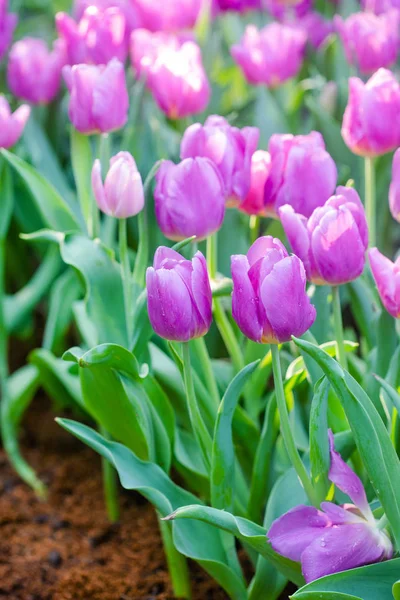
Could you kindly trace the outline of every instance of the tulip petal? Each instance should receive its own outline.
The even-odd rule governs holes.
[[[296,213],[291,205],[285,205],[279,209],[279,216],[291,247],[293,251],[302,261],[306,270],[307,276],[310,281],[318,278],[319,274],[314,261],[311,249],[310,234],[307,228],[307,219],[302,215]]]
[[[197,251],[192,260],[193,270],[191,279],[193,296],[194,302],[198,310],[202,320],[198,329],[200,334],[201,333],[208,331],[211,325],[212,319],[212,296],[206,261],[202,253]]]
[[[288,256],[287,250],[283,244],[278,238],[274,238],[271,236],[262,236],[255,241],[249,249],[247,253],[247,258],[250,266],[251,266],[261,259],[264,258],[268,251],[272,249],[276,249],[280,251],[283,258]]]
[[[321,508],[324,512],[329,518],[332,524],[337,525],[348,523],[356,523],[365,522],[364,519],[353,512],[341,506],[339,506],[331,502],[321,502]]]
[[[262,326],[258,314],[258,307],[259,299],[256,295],[252,285],[248,276],[249,264],[245,255],[235,255],[231,257],[231,268],[233,283],[232,308],[232,315],[242,332],[249,338],[260,343],[262,335]]]
[[[99,130],[103,132],[109,132],[121,128],[126,124],[128,117],[129,99],[126,84],[124,66],[119,60],[113,59],[108,64],[98,78],[93,90],[93,116],[97,124]]]
[[[112,211],[109,207],[107,202],[107,198],[104,187],[102,179],[102,171],[100,159],[96,159],[93,165],[91,176],[92,187],[94,196],[97,204],[101,211],[107,215],[112,216]]]
[[[393,317],[398,318],[400,315],[400,268],[386,257],[376,248],[372,248],[369,252],[369,259],[373,275],[378,288],[379,294],[386,309]]]

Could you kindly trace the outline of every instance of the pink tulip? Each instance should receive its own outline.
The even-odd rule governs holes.
[[[130,43],[130,55],[133,68],[137,78],[146,78],[159,55],[162,55],[166,49],[170,49],[176,52],[178,52],[184,43],[189,41],[193,41],[193,35],[187,33],[178,35],[165,32],[158,32],[154,33],[141,28],[132,32]]]
[[[252,155],[250,188],[244,200],[240,204],[238,208],[242,211],[252,215],[257,215],[268,216],[264,203],[264,190],[266,181],[270,173],[271,167],[271,155],[267,152],[262,150],[258,150]]]
[[[31,110],[28,105],[21,105],[12,115],[9,104],[4,95],[0,95],[0,148],[9,148],[15,144],[20,137],[29,118]]]
[[[18,20],[18,16],[12,13],[8,13],[8,0],[0,0],[0,59],[3,57],[12,41],[13,34]]]
[[[389,194],[389,204],[391,213],[394,219],[400,222],[400,148],[394,154],[392,170],[392,180],[390,185]]]
[[[318,50],[323,45],[326,40],[334,31],[333,21],[325,19],[319,12],[310,12],[296,22],[297,24],[304,29],[307,34],[308,40],[312,47]]]
[[[394,263],[379,252],[378,248],[373,248],[369,250],[369,259],[373,275],[383,304],[386,310],[395,318],[400,318],[400,256]]]
[[[299,18],[304,16],[311,10],[312,6],[312,0],[296,0],[292,1],[272,0],[264,0],[264,5],[273,17],[277,19],[284,19],[290,15],[294,13],[295,17]]]
[[[261,10],[263,0],[212,0],[212,9],[214,14],[217,14],[221,12],[227,12],[229,11],[243,13],[254,10]]]
[[[73,12],[75,19],[80,20],[82,17],[86,9],[93,6],[101,11],[111,8],[117,8],[124,14],[127,28],[127,32],[129,35],[131,31],[140,26],[139,18],[134,1],[130,0],[75,0]]]
[[[152,32],[161,31],[178,31],[184,29],[189,29],[194,27],[199,16],[202,6],[203,0],[164,0],[160,3],[153,0],[135,0],[135,5],[139,18],[142,27]]]
[[[393,8],[400,9],[400,0],[361,0],[362,7],[366,10],[373,12],[376,14],[381,14]]]

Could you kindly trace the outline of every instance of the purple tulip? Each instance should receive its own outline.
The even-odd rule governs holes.
[[[354,13],[344,21],[339,15],[335,19],[335,25],[343,43],[347,61],[358,68],[362,74],[371,74],[381,67],[389,67],[396,61],[400,45],[399,27],[400,19],[400,14],[396,9],[378,16],[371,13]]]
[[[368,229],[364,209],[358,194],[354,189],[345,187],[338,187],[336,196],[331,197],[324,206],[316,209],[308,219],[294,211],[292,206],[286,205],[280,209],[279,214],[285,231],[293,251],[300,257],[304,264],[309,281],[322,285],[326,284],[335,285],[346,283],[355,279],[361,275],[365,264],[365,254],[368,244]]]
[[[153,0],[135,0],[135,5],[139,18],[142,27],[152,32],[161,31],[168,31],[175,32],[184,29],[190,29],[194,27],[201,11],[203,0],[164,0],[160,3]]]
[[[243,13],[254,10],[261,10],[263,0],[212,0],[212,8],[213,14],[217,14],[221,12],[227,12],[229,11]]]
[[[295,17],[300,18],[307,14],[312,8],[312,0],[296,0],[292,1],[272,0],[264,0],[264,5],[273,17],[277,19],[284,19],[288,16],[288,12],[294,13]]]
[[[301,260],[296,256],[289,256],[280,240],[267,236],[258,239],[250,248],[247,255],[235,255],[231,257],[231,269],[233,282],[232,315],[244,335],[255,342],[277,344],[289,341],[292,335],[300,336],[311,327],[316,317],[316,312],[306,293],[306,274]]]
[[[395,318],[400,318],[400,256],[394,263],[389,259],[380,253],[376,247],[369,250],[369,259],[373,275],[383,304],[386,310]]]
[[[349,79],[349,99],[344,115],[342,127],[342,135],[345,142],[353,153],[366,157],[372,157],[381,155],[396,149],[400,144],[400,87],[393,74],[388,70],[381,68],[365,84],[361,79],[353,77]]]
[[[212,318],[212,296],[206,262],[201,252],[197,252],[191,261],[184,259],[178,252],[166,247],[159,247],[155,253],[153,267],[147,268],[146,281],[148,300],[148,313],[151,324],[155,332],[161,337],[171,341],[185,342],[205,335],[211,326]]]
[[[262,150],[258,150],[252,155],[250,188],[245,198],[240,204],[238,208],[245,213],[252,215],[256,215],[269,216],[266,211],[264,203],[264,191],[265,183],[270,173],[271,167],[271,158],[269,153]]]
[[[126,32],[126,21],[123,12],[115,7],[106,9],[102,11],[94,6],[90,6],[85,11],[81,19],[78,23],[65,13],[57,13],[56,18],[56,25],[59,35],[65,44],[68,58],[68,64],[73,65],[82,63],[107,64],[112,58],[116,58],[122,62],[126,59],[128,52],[128,40]]]
[[[400,148],[394,154],[392,169],[392,180],[390,185],[389,194],[389,205],[391,213],[394,219],[400,222]]]
[[[297,21],[297,24],[305,30],[309,42],[314,49],[318,50],[323,45],[326,40],[334,31],[334,26],[331,20],[324,19],[320,13],[315,11],[308,13],[303,17]]]
[[[170,161],[164,161],[156,174],[156,187],[154,192],[156,217],[161,230],[166,237],[172,240],[181,240],[196,235],[199,240],[206,238],[221,227],[225,212],[225,206],[224,183],[217,167],[210,159],[202,157],[188,158],[176,165]]]
[[[29,118],[31,110],[28,105],[21,105],[12,115],[9,104],[4,95],[0,95],[0,148],[9,148],[15,144],[20,137]]]
[[[299,27],[273,22],[259,31],[255,26],[251,25],[246,28],[244,36],[239,44],[232,46],[231,53],[235,61],[241,68],[248,82],[252,84],[263,84],[271,88],[278,87],[298,73],[303,63],[307,38],[306,33]]]
[[[69,116],[75,128],[82,133],[87,134],[100,133],[107,133],[121,128],[126,124],[128,116],[129,100],[126,84],[124,66],[117,59],[113,59],[105,66],[83,65],[67,66],[63,68],[63,75],[70,93]]]
[[[126,22],[128,34],[136,28],[140,26],[139,18],[133,0],[75,0],[73,12],[75,19],[80,20],[82,17],[86,9],[90,7],[94,7],[102,11],[107,9],[116,7],[124,14]]]
[[[10,50],[7,75],[9,88],[14,95],[34,104],[47,104],[55,98],[60,88],[62,67],[65,63],[65,51],[64,44],[58,40],[53,44],[53,49],[50,53],[44,40],[27,37],[15,43]]]
[[[108,215],[118,218],[128,218],[136,215],[144,208],[144,191],[141,176],[137,168],[135,161],[129,152],[120,152],[110,159],[110,168],[103,184],[100,160],[96,160],[93,166],[92,173],[92,187],[96,201],[101,211]]]
[[[190,33],[181,33],[178,35],[166,32],[151,32],[146,29],[139,28],[132,32],[130,42],[130,53],[132,65],[137,78],[146,78],[159,55],[163,53],[167,47],[174,51],[178,52],[184,43],[189,41],[193,41],[193,35]]]
[[[182,139],[180,153],[182,159],[201,156],[210,158],[218,167],[225,185],[225,195],[228,206],[235,206],[246,197],[250,187],[251,173],[251,163],[252,157],[257,147],[259,136],[259,130],[254,127],[246,127],[241,130],[232,126],[222,117],[214,115],[207,118],[203,127],[200,123],[193,124],[186,130]]]
[[[17,24],[18,19],[17,15],[12,13],[8,13],[8,0],[0,0],[0,59],[2,59],[12,41],[14,31]]]
[[[400,9],[400,0],[361,0],[361,4],[364,9],[375,13],[376,14],[381,14],[393,8]]]
[[[326,150],[322,134],[314,131],[307,135],[301,136],[294,136],[290,134],[276,134],[271,137],[269,144],[269,150],[271,157],[271,170],[265,186],[264,196],[265,209],[269,215],[277,215],[280,207],[289,203],[295,211],[308,217],[316,207],[323,205],[334,192],[337,181],[337,169],[335,163]]]

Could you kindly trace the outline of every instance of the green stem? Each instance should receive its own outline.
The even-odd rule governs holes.
[[[192,340],[192,346],[195,350],[202,369],[204,381],[213,400],[217,409],[220,403],[220,396],[215,376],[212,367],[210,358],[204,338],[202,337]]]
[[[172,536],[171,523],[163,521],[159,518],[159,525],[166,557],[174,595],[175,597],[187,600],[191,599],[191,591],[190,578],[186,559],[182,554],[177,551],[174,545]]]
[[[250,218],[249,222],[250,236],[250,243],[252,244],[256,241],[259,236],[260,221],[260,217],[257,215],[251,215]]]
[[[217,276],[218,249],[218,242],[217,233],[215,233],[207,238],[207,245],[206,249],[207,257],[207,262],[209,271],[210,279],[215,280]]]
[[[332,300],[333,306],[334,326],[335,336],[337,347],[337,359],[339,363],[346,371],[348,367],[347,362],[347,358],[345,348],[343,332],[343,325],[341,308],[340,295],[340,290],[338,286],[332,286]]]
[[[306,493],[310,501],[313,505],[318,506],[318,500],[308,474],[297,449],[290,426],[289,417],[284,390],[282,376],[280,360],[279,349],[277,345],[271,344],[272,363],[274,380],[275,392],[280,420],[280,428],[286,449],[293,467],[294,467]]]
[[[377,243],[376,232],[376,192],[375,169],[375,165],[374,158],[369,157],[365,157],[365,205],[366,215],[369,231],[369,247],[375,247]]]
[[[189,342],[182,343],[183,355],[183,364],[184,378],[189,414],[194,434],[200,446],[203,456],[206,468],[209,469],[211,464],[210,460],[212,449],[212,440],[202,417],[197,401],[194,388],[192,373]]]
[[[5,282],[5,239],[0,238],[0,390],[2,390],[8,376],[8,339],[4,315]]]
[[[116,471],[109,461],[103,458],[102,459],[103,483],[105,500],[108,517],[111,523],[116,523],[119,519],[118,485]],[[109,440],[110,436],[104,428],[100,427],[100,431],[103,437]]]
[[[389,525],[389,521],[386,515],[384,514],[380,519],[376,525],[379,530],[383,530],[384,529]]]
[[[111,134],[99,134],[97,156],[100,160],[103,176],[105,177],[110,168],[110,161],[112,149],[112,143]],[[113,247],[116,233],[116,220],[113,216],[104,215],[102,221],[102,234],[101,236],[103,241],[106,246],[111,248]]]
[[[87,136],[80,133],[72,126],[70,143],[71,151],[71,160],[76,187],[81,209],[86,225],[89,237],[94,238],[98,237],[98,225],[99,221],[97,205],[93,196],[90,179],[93,162],[92,152],[89,140]]]
[[[124,295],[126,326],[128,341],[128,347],[130,347],[133,335],[133,312],[132,289],[132,278],[129,258],[127,238],[127,219],[119,219],[118,223],[119,229],[119,256],[122,269],[122,275]]]

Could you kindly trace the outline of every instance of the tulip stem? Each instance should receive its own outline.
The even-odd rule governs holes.
[[[217,233],[214,233],[207,238],[207,246],[206,250],[207,256],[207,260],[210,278],[213,280],[215,280],[217,276],[218,251],[218,242]]]
[[[379,530],[383,530],[384,529],[389,525],[389,521],[385,513],[383,515],[378,522],[377,525],[376,525]]]
[[[312,485],[311,481],[297,449],[291,430],[283,383],[282,376],[279,349],[277,344],[271,344],[271,348],[273,372],[276,399],[280,420],[280,428],[284,443],[291,462],[296,471],[306,493],[311,503],[315,506],[319,506],[317,495]]]
[[[8,339],[4,315],[5,282],[5,240],[2,236],[0,239],[0,391],[2,391],[8,376]]]
[[[111,134],[104,133],[99,135],[97,155],[101,164],[102,173],[107,174],[110,168],[111,146]],[[107,247],[113,248],[116,232],[116,220],[114,217],[104,214],[102,226],[102,233],[101,237]]]
[[[213,371],[211,361],[205,341],[203,337],[192,340],[192,344],[196,353],[202,369],[204,381],[213,400],[217,409],[220,403],[220,396],[215,376]]]
[[[111,523],[116,523],[119,519],[118,485],[116,471],[109,461],[103,458],[102,461],[103,479],[104,493],[107,512],[108,517]],[[109,440],[111,439],[109,434],[104,428],[100,427],[100,431],[103,437]]]
[[[257,215],[251,215],[250,218],[249,222],[250,234],[250,241],[251,245],[256,241],[259,236],[260,221],[260,217]]]
[[[340,295],[340,288],[337,286],[332,286],[332,300],[333,306],[334,326],[335,336],[337,348],[337,359],[339,363],[346,371],[348,367],[343,333],[343,326],[341,306]]]
[[[130,348],[133,334],[133,312],[132,289],[132,277],[131,273],[127,239],[127,219],[118,219],[119,233],[119,255],[122,271],[122,277],[124,296],[125,313],[126,323],[126,328],[128,340],[128,348]]]
[[[190,578],[186,559],[175,547],[173,540],[171,523],[166,522],[159,518],[158,520],[164,548],[165,555],[167,560],[168,568],[171,580],[173,591],[175,597],[187,600],[191,599],[191,591]]]
[[[369,231],[369,247],[375,247],[377,243],[376,234],[376,192],[375,169],[375,162],[373,157],[365,157],[365,205],[366,215]]]
[[[182,342],[183,358],[183,367],[184,381],[186,393],[189,414],[194,434],[198,442],[201,449],[206,469],[209,470],[211,464],[210,460],[212,449],[212,440],[205,424],[198,405],[195,393],[192,372],[189,342]]]

